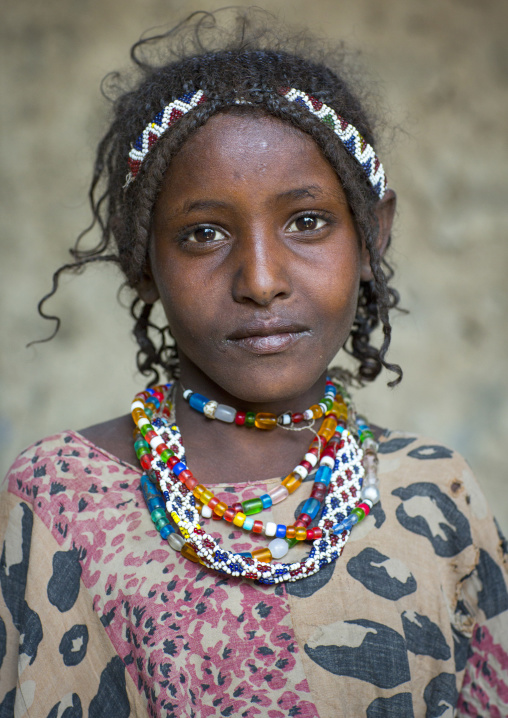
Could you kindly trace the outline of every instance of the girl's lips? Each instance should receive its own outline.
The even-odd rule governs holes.
[[[228,340],[236,345],[250,352],[257,354],[270,354],[280,352],[288,348],[297,342],[303,337],[308,335],[309,331],[294,331],[265,335],[257,335]]]

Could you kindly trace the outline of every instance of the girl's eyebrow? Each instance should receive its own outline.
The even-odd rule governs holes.
[[[318,197],[322,197],[324,193],[320,187],[316,185],[309,185],[307,186],[288,190],[278,195],[278,198],[283,199],[299,199],[309,197],[315,199]]]

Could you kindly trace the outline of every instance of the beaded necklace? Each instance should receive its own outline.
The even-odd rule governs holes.
[[[303,460],[280,485],[267,494],[229,507],[217,499],[209,489],[199,483],[187,466],[178,428],[171,420],[170,384],[138,393],[132,405],[132,414],[139,431],[135,443],[136,452],[145,471],[141,480],[142,490],[156,528],[172,547],[187,558],[224,573],[253,579],[268,584],[297,580],[314,573],[340,556],[353,525],[368,515],[373,504],[378,500],[376,443],[371,431],[363,420],[356,418],[361,449],[351,432],[346,429],[347,410],[343,400],[339,418],[332,410],[342,403],[332,401],[331,409],[326,405],[328,415]],[[222,550],[217,541],[203,530],[198,522],[200,510],[204,518],[221,518],[245,529],[273,538],[268,547],[243,553]],[[297,521],[291,526],[253,520],[252,516],[280,501],[296,489],[319,462],[310,498],[306,500]],[[271,563],[272,559],[283,558],[292,546],[304,539],[314,544],[305,560],[292,563]],[[336,389],[331,381],[327,380],[327,399],[335,398]],[[321,510],[321,516],[316,528],[307,528]],[[168,516],[173,520],[181,534],[171,525]],[[361,491],[364,472],[367,486]],[[160,411],[151,424],[149,417]]]

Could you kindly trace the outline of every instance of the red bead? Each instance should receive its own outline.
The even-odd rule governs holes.
[[[191,471],[188,469],[186,469],[179,473],[178,479],[183,483],[189,478],[189,479],[193,476]]]
[[[164,400],[164,394],[156,390],[153,390],[153,394],[151,394],[161,402]]]
[[[207,504],[209,508],[213,511],[213,510],[217,505],[219,502],[219,500],[215,495]]]
[[[144,470],[149,470],[151,467],[151,459],[150,455],[146,454],[140,458],[140,462],[141,466]]]
[[[159,455],[162,454],[163,451],[168,449],[167,445],[165,443],[161,443],[156,447],[156,451]]]
[[[298,412],[293,414],[292,415],[292,419],[293,423],[297,424],[303,421],[304,419],[303,413]]]
[[[313,540],[315,539],[314,532],[314,528],[308,528],[307,531],[307,535],[306,540],[308,541]]]
[[[231,522],[232,522],[237,512],[236,512],[230,507],[224,512],[223,517],[226,521]]]
[[[147,442],[150,443],[152,439],[156,438],[158,436],[156,432],[152,430],[149,430],[145,435],[145,437],[144,437]]]
[[[305,513],[301,513],[298,518],[299,520],[303,522],[306,527],[309,526],[312,521],[312,517]]]
[[[172,470],[177,463],[179,463],[180,459],[175,456],[171,456],[167,461],[166,463],[169,469]]]
[[[259,520],[255,520],[253,526],[252,531],[255,533],[262,533],[263,529],[263,522]]]
[[[317,489],[314,487],[311,493],[310,497],[317,499],[321,503],[326,496],[326,490]]]
[[[242,411],[237,411],[236,415],[235,416],[235,424],[239,426],[241,426],[245,424],[246,416],[246,412]]]
[[[231,507],[233,510],[235,514],[241,512],[243,512],[243,507],[241,503],[234,503]]]
[[[313,468],[311,464],[306,460],[302,460],[300,463],[300,466],[306,469],[307,469],[308,472],[312,471]]]
[[[319,527],[315,527],[313,528],[314,536],[314,540],[321,538],[322,538],[323,534],[322,529]]]
[[[364,510],[366,517],[370,512],[370,507],[365,503],[360,503],[358,506],[358,508],[360,508]]]

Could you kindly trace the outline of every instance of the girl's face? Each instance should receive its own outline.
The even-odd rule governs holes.
[[[310,136],[276,119],[249,115],[222,114],[214,117],[193,135],[171,162],[155,207],[150,252],[150,277],[139,290],[145,302],[160,298],[179,351],[183,385],[192,389],[227,394],[249,403],[274,403],[299,397],[321,381],[327,366],[348,337],[355,314],[361,273],[370,271],[366,250],[362,249],[344,193],[334,171]]]

